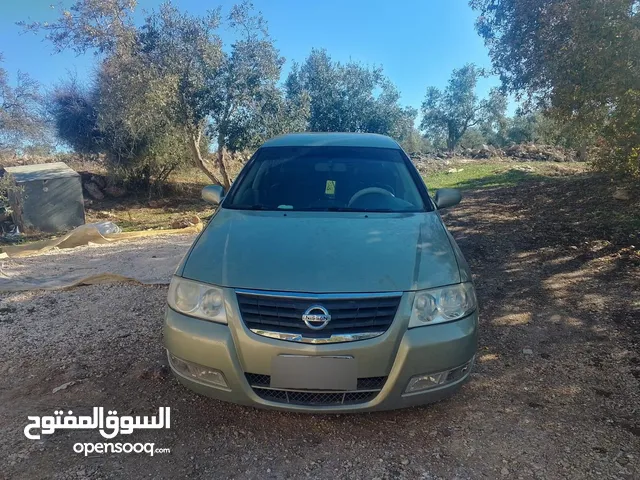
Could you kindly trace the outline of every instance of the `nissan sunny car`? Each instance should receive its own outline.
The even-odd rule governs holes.
[[[204,187],[203,198],[219,207],[180,264],[170,284],[164,327],[164,340],[171,368],[180,382],[194,391],[219,399],[245,405],[294,411],[335,413],[392,409],[434,402],[453,394],[467,380],[475,359],[478,323],[477,302],[469,268],[461,252],[441,220],[439,210],[459,203],[461,194],[454,190],[440,190],[431,198],[417,170],[398,144],[389,137],[370,134],[291,134],[272,139],[257,150],[227,193],[218,186]]]

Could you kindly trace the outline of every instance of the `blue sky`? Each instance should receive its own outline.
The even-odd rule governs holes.
[[[466,0],[341,0],[254,0],[255,7],[262,12],[268,22],[270,31],[281,53],[287,60],[284,71],[285,75],[293,60],[303,61],[313,47],[325,48],[335,60],[345,61],[352,59],[371,65],[380,65],[400,90],[403,104],[419,107],[429,85],[444,87],[453,68],[459,68],[469,61],[484,67],[490,67],[487,50],[474,28],[475,14],[469,7]],[[56,15],[50,4],[57,4],[57,0],[2,0],[0,4],[0,50],[4,55],[4,65],[13,80],[18,69],[27,72],[46,86],[52,85],[72,72],[82,79],[90,75],[95,58],[89,54],[77,57],[72,51],[54,55],[51,45],[42,41],[41,37],[23,33],[14,23],[20,20],[53,20]],[[226,12],[236,1],[172,0],[180,8],[196,15],[220,4]],[[151,10],[161,2],[155,0],[139,0],[137,17],[142,18],[144,10]],[[495,77],[481,80],[478,92],[483,95],[500,82]],[[72,1],[64,0],[63,5],[70,5]]]

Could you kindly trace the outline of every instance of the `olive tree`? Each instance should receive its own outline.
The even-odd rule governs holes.
[[[479,11],[477,28],[488,47],[495,71],[500,75],[505,88],[533,105],[544,109],[560,123],[573,125],[573,130],[586,142],[591,141],[599,150],[598,162],[627,174],[640,175],[640,0],[470,0],[471,6]]]
[[[284,131],[293,127],[283,119],[296,117],[298,104],[286,102],[277,86],[283,61],[269,36],[263,18],[258,14],[254,14],[250,4],[244,3],[232,8],[226,19],[227,24],[236,30],[239,38],[226,49],[217,32],[221,19],[220,10],[211,11],[204,17],[195,17],[181,12],[169,4],[163,5],[158,12],[149,16],[142,27],[136,55],[163,79],[170,79],[173,83],[172,93],[165,96],[172,110],[172,119],[183,132],[194,162],[215,183],[228,188],[231,183],[224,160],[225,151],[235,151],[256,145],[268,135],[279,133],[277,125]],[[210,147],[217,151],[213,163],[206,156]]]
[[[305,118],[306,105],[303,99],[288,100],[277,87],[283,61],[268,34],[264,20],[247,2],[234,6],[224,18],[219,8],[199,17],[181,12],[168,2],[147,16],[138,28],[133,20],[135,0],[77,0],[69,10],[63,10],[57,22],[22,24],[26,29],[36,31],[43,30],[58,52],[69,47],[79,53],[95,50],[99,55],[96,95],[98,126],[103,136],[102,143],[118,159],[142,155],[152,143],[150,136],[168,131],[188,149],[191,161],[215,183],[228,188],[231,182],[224,162],[224,153],[252,146],[268,135],[295,128],[299,118]],[[236,41],[225,46],[219,34],[220,26],[224,23],[235,31]],[[213,161],[208,153],[212,150],[216,152]]]
[[[135,43],[136,31],[133,16],[138,0],[78,0],[67,9],[62,3],[57,6],[60,16],[55,22],[17,22],[25,31],[35,33],[44,32],[45,38],[50,42],[57,53],[68,49],[72,50],[77,54],[83,54],[88,51],[92,51],[97,54],[108,55],[120,50],[125,51]]]
[[[506,109],[506,99],[496,90],[492,91],[487,99],[481,100],[476,93],[477,80],[485,73],[473,64],[468,64],[461,68],[454,70],[445,89],[441,90],[436,87],[429,87],[421,108],[422,117],[421,128],[427,136],[435,139],[445,137],[448,150],[453,151],[468,130],[482,122],[491,124],[503,117]]]
[[[35,144],[48,141],[47,136],[47,127],[42,108],[42,96],[39,88],[39,84],[28,75],[22,72],[17,73],[16,81],[12,84],[8,72],[0,66],[0,146],[0,151],[14,151],[30,144]],[[0,53],[0,65],[3,60]]]
[[[80,84],[74,76],[57,85],[48,97],[48,112],[53,122],[57,136],[65,144],[80,154],[87,155],[98,154],[101,150],[101,145],[103,136],[98,124],[98,114],[95,103],[96,99],[93,91],[86,86]]]
[[[305,97],[309,100],[309,114],[306,129],[311,131],[366,132],[390,135],[401,140],[410,135],[414,120],[417,113],[414,109],[402,107],[399,103],[400,95],[394,84],[384,76],[381,68],[369,68],[356,62],[342,63],[333,61],[326,51],[314,49],[302,64],[294,64],[285,84],[288,98],[293,99]]]

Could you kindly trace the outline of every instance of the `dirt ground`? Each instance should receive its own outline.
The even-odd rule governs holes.
[[[617,222],[619,212],[637,215],[637,205],[615,206],[597,181],[579,177],[551,182],[532,182],[515,187],[469,190],[463,203],[445,217],[473,269],[481,310],[481,332],[478,363],[471,381],[453,398],[432,406],[372,414],[323,416],[270,412],[220,403],[184,390],[167,372],[161,344],[161,327],[166,287],[121,284],[81,287],[59,292],[35,291],[0,295],[0,477],[7,478],[209,478],[338,478],[353,479],[394,478],[422,479],[531,478],[640,478],[640,264],[638,228]],[[136,454],[82,456],[72,452],[73,443],[102,441],[96,431],[61,431],[35,442],[22,435],[29,415],[50,415],[58,407],[84,413],[96,405],[135,415],[155,414],[160,406],[172,407],[172,429],[139,431],[120,441],[151,442],[172,452],[152,457]],[[68,382],[76,382],[53,394],[53,389]]]

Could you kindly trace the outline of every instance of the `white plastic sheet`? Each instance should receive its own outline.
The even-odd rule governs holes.
[[[44,289],[61,289],[85,284],[108,283],[128,281],[146,284],[168,284],[178,264],[195,238],[196,233],[202,229],[202,224],[182,229],[133,232],[118,232],[119,228],[110,221],[102,224],[88,224],[77,228],[63,237],[6,248],[6,252],[0,255],[0,292],[5,292]]]

